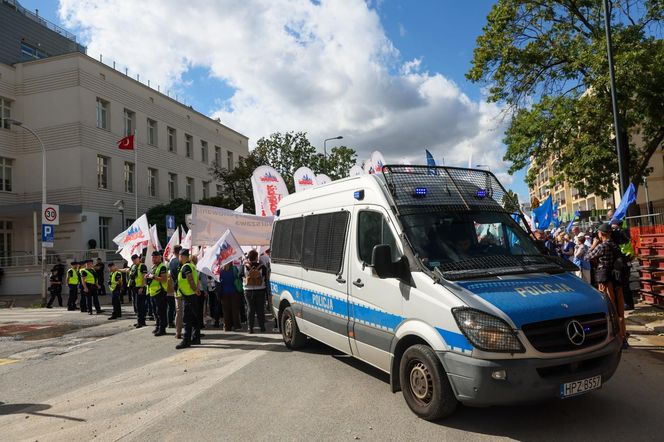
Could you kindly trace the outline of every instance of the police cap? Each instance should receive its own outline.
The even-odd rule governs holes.
[[[140,258],[139,255],[135,254],[134,253],[131,257],[131,260],[139,259]]]
[[[182,249],[179,254],[181,256],[189,256],[189,254],[190,254],[188,249]]]
[[[603,223],[603,224],[599,226],[598,230],[601,232],[605,233],[609,233],[612,231],[611,227],[609,223]]]
[[[153,257],[157,256],[161,257],[162,256],[162,252],[157,250],[154,250],[151,255]]]

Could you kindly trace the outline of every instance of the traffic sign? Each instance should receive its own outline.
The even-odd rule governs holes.
[[[59,225],[59,205],[51,204],[42,204],[42,224],[55,225]]]
[[[172,215],[166,215],[166,226],[167,236],[170,238],[174,233],[176,228],[175,217]]]
[[[42,224],[42,247],[52,248],[54,244],[54,226],[50,224]]]

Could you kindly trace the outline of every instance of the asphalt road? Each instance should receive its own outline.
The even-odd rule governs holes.
[[[207,329],[203,346],[180,351],[173,350],[176,342],[172,334],[155,339],[148,328],[133,330],[131,318],[119,321],[55,310],[47,311],[12,310],[11,314],[0,311],[0,325],[46,323],[61,326],[50,330],[56,335],[69,328],[76,331],[60,336],[37,335],[38,339],[30,340],[35,329],[24,333],[20,339],[0,338],[0,441],[26,440],[135,440],[139,441],[202,440],[494,440],[498,439],[571,441],[578,440],[662,440],[664,421],[661,414],[664,395],[664,355],[652,349],[633,348],[625,352],[616,376],[599,391],[567,401],[556,400],[525,406],[480,408],[460,407],[452,417],[434,424],[419,419],[411,413],[400,394],[390,393],[387,376],[364,364],[313,341],[305,351],[288,352],[277,334],[250,335]]]

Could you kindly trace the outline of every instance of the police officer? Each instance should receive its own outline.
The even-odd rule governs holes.
[[[74,311],[77,309],[76,305],[78,294],[78,287],[80,283],[80,277],[78,271],[78,267],[79,263],[76,261],[72,261],[71,266],[66,273],[66,280],[69,290],[69,294],[67,303],[68,307],[68,311]]]
[[[83,285],[83,290],[86,296],[86,301],[88,312],[92,316],[92,312],[93,302],[97,314],[101,313],[102,311],[99,304],[98,294],[99,282],[97,279],[97,273],[93,267],[93,260],[91,259],[84,260],[85,266],[80,272],[82,285]]]
[[[121,311],[121,304],[120,299],[123,286],[123,280],[121,272],[119,272],[115,263],[109,263],[108,265],[110,274],[109,287],[111,291],[113,311],[111,315],[108,319],[111,320],[119,318],[122,316]]]
[[[200,296],[201,293],[198,287],[198,273],[195,267],[189,260],[189,249],[182,249],[179,256],[181,265],[178,277],[178,293],[183,297],[184,311],[184,333],[182,341],[176,347],[176,349],[181,349],[200,344],[200,322],[198,315]]]
[[[146,286],[145,288],[147,270],[146,266],[140,259],[139,255],[133,255],[132,258],[133,265],[135,268],[133,283],[135,291],[135,300],[137,316],[137,323],[133,325],[137,328],[139,328],[146,326]],[[130,277],[131,279],[131,272]]]
[[[128,270],[128,275],[127,280],[129,297],[132,302],[133,310],[135,314],[137,314],[136,293],[135,281],[137,269],[138,269],[137,264],[135,264],[138,255],[134,254],[131,258],[131,264]]]
[[[156,336],[162,336],[166,334],[167,320],[167,303],[166,299],[168,284],[168,270],[162,259],[162,252],[154,250],[152,254],[153,271],[147,275],[147,279],[148,283],[147,288],[156,318],[155,330],[152,332]]]

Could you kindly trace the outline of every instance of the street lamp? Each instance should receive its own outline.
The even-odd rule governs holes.
[[[113,205],[117,208],[121,215],[121,227],[120,232],[124,231],[125,227],[124,214],[125,207],[124,205],[124,201],[121,199],[116,201]]]
[[[7,121],[12,125],[20,127],[34,136],[40,144],[42,151],[42,207],[47,204],[46,197],[46,151],[45,146],[37,133],[27,126],[23,124],[23,122],[9,118]],[[41,287],[42,303],[42,307],[46,305],[46,278],[45,274],[46,254],[46,249],[44,246],[42,240],[42,261],[41,265],[42,281]]]
[[[338,136],[336,137],[328,138],[324,140],[324,156],[327,160],[327,153],[326,146],[326,142],[332,140],[338,140],[343,139],[343,136]]]

